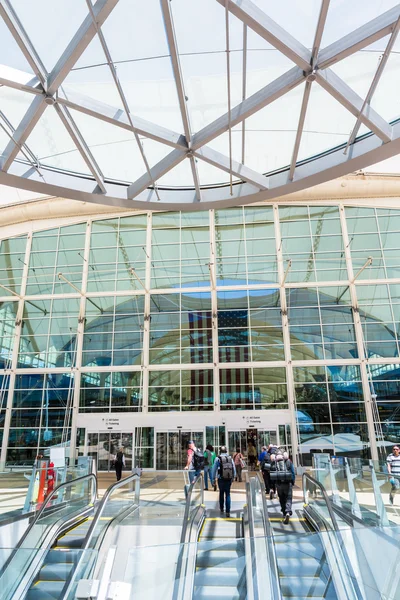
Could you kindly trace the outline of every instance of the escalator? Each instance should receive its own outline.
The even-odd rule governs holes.
[[[195,566],[193,600],[244,600],[246,596],[245,550],[243,526],[242,518],[224,518],[212,517],[206,517],[198,539],[198,548]]]
[[[26,595],[26,600],[57,600],[61,597],[64,589],[79,561],[82,544],[88,532],[91,520],[86,519],[77,525],[63,533],[56,541],[46,556],[43,564],[30,587]]]
[[[282,598],[307,598],[337,600],[338,597],[332,581],[331,571],[327,562],[325,552],[319,536],[297,534],[296,539],[292,533],[288,535],[280,535],[275,538],[275,547]]]
[[[140,481],[138,474],[134,474],[113,484],[108,488],[101,501],[97,504],[97,478],[91,474],[60,485],[47,498],[0,573],[1,600],[64,600],[75,597],[75,592],[80,579],[90,579],[101,549],[105,551],[113,530],[122,520],[136,511],[139,507]]]

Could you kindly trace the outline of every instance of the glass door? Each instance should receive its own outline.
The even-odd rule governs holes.
[[[89,432],[87,442],[88,452],[88,456],[92,456],[97,462],[97,471],[113,471],[111,463],[120,447],[124,447],[125,461],[126,465],[124,470],[132,470],[133,433],[129,432]]]
[[[246,430],[240,430],[236,431],[228,431],[228,451],[231,455],[235,453],[239,447],[241,453],[246,457],[247,451],[247,439]]]
[[[269,444],[277,445],[277,434],[276,430],[265,430],[259,429],[258,432],[258,445],[260,449],[264,446],[268,448]]]
[[[197,447],[204,449],[204,431],[193,432],[184,430],[175,430],[166,432],[157,432],[156,437],[156,470],[183,470],[187,462],[187,453],[189,441],[194,440]]]

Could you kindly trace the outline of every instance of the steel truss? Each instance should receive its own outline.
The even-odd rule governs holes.
[[[174,132],[131,114],[101,29],[119,0],[97,0],[94,5],[88,0],[88,14],[51,72],[47,72],[42,61],[9,0],[0,0],[0,14],[33,71],[34,77],[20,73],[17,80],[10,79],[9,71],[0,67],[0,85],[32,94],[32,102],[0,155],[0,184],[73,199],[136,209],[146,204],[146,209],[194,210],[251,203],[274,198],[312,186],[384,160],[400,152],[400,124],[388,122],[371,107],[371,99],[378,85],[400,28],[400,4],[326,47],[320,48],[329,11],[329,0],[323,0],[311,51],[275,22],[250,0],[216,0],[226,12],[243,23],[243,52],[244,60],[242,101],[201,130],[193,132],[181,68],[179,50],[170,2],[166,0],[160,0],[160,4],[184,132]],[[297,131],[290,164],[271,174],[259,173],[245,165],[245,120],[301,84],[305,84]],[[139,146],[145,166],[145,173],[135,181],[121,182],[106,180],[68,109],[74,110],[132,132]],[[346,144],[307,160],[297,161],[313,81],[321,86],[355,117],[354,127]],[[26,141],[49,106],[53,106],[92,175],[83,176],[38,164],[26,150]],[[89,44],[97,36],[103,48],[124,110],[104,104],[84,95],[65,93],[62,84]],[[246,71],[247,29],[252,30],[294,63],[294,67],[250,96],[246,97]],[[365,99],[359,97],[330,67],[389,34],[389,41]],[[242,125],[242,161],[238,162],[212,149],[208,144],[238,124]],[[168,188],[158,186],[158,180],[185,160],[189,160],[193,179],[193,188]],[[198,159],[221,169],[221,181],[233,180],[233,185],[207,186],[201,184],[197,167]],[[149,165],[138,135],[154,140],[170,148],[170,152],[155,165]],[[371,132],[356,138],[361,123]],[[17,157],[21,151],[24,158]]]

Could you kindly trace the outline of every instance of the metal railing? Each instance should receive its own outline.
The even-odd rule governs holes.
[[[252,526],[250,529],[250,535],[255,541],[256,537],[256,533],[254,529],[254,515],[253,511],[259,508],[262,517],[264,538],[269,567],[269,583],[272,600],[282,600],[282,594],[279,580],[279,576],[272,528],[269,519],[266,498],[264,492],[264,481],[260,472],[253,478],[249,478],[250,497],[249,497],[252,516],[251,517]],[[257,507],[257,490],[258,496],[261,500],[261,507]],[[259,593],[259,586],[257,586],[257,591],[259,598],[263,597]]]
[[[195,564],[197,549],[197,534],[195,540],[192,540],[193,529],[193,525],[202,507],[204,512],[199,519],[198,528],[200,527],[204,519],[205,508],[204,505],[204,496],[203,475],[200,473],[190,484],[187,490],[187,494],[180,541],[180,546],[175,575],[175,582],[172,596],[173,600],[191,600],[193,593]],[[196,505],[192,507],[192,497],[195,486],[199,486],[200,494],[200,502]],[[194,569],[189,569],[192,563]]]
[[[329,531],[328,522],[326,516],[312,508],[326,527],[325,531],[321,529],[317,526],[326,557],[331,573],[332,580],[337,594],[338,600],[357,600],[364,597],[360,587],[355,576],[352,563],[346,549],[334,512],[330,499],[323,485],[307,473],[303,473],[302,479],[304,500],[306,509],[310,506],[307,487],[307,481],[319,489],[327,509],[331,523],[331,528]]]
[[[12,568],[14,559],[18,561],[19,553],[24,550],[24,544],[47,509],[50,509],[49,504],[61,491],[86,482],[92,481],[90,498],[85,507],[81,507],[78,515],[72,511],[61,525],[56,518],[53,523],[50,523],[44,537],[35,541],[35,545],[40,542],[36,552],[32,555],[31,560],[24,564],[26,568],[20,574],[22,578],[15,582],[16,586],[13,591],[11,596],[3,596],[14,600],[25,596],[27,582],[29,582],[34,574],[40,567],[43,556],[42,549],[48,547],[61,528],[66,529],[78,518],[86,514],[89,509],[91,511],[97,497],[97,477],[93,474],[89,474],[73,480],[63,483],[54,489],[46,498],[30,524],[1,570],[0,577],[7,577],[6,572],[8,568]],[[83,499],[83,495],[75,500],[69,500],[58,504],[53,508],[56,508],[55,517],[59,515],[62,510]],[[48,515],[46,512],[46,519]]]
[[[91,498],[89,505],[94,505],[97,495],[97,478],[93,473],[86,475],[61,484],[55,488],[53,490],[45,499],[39,511],[35,515],[30,525],[16,546],[15,551],[19,549],[32,530],[39,520],[50,503],[51,500],[60,493],[60,490],[70,487],[84,481],[92,480],[93,482]],[[63,506],[60,503],[60,508]]]
[[[320,490],[328,510],[329,515],[332,522],[333,529],[336,531],[339,531],[339,529],[335,515],[328,495],[323,485],[317,480],[307,473],[303,473],[302,478],[302,483],[304,500],[305,504],[309,504],[308,502],[308,498],[306,490],[306,481],[308,480]]]
[[[99,521],[110,498],[116,490],[131,482],[135,482],[135,493],[134,506],[139,505],[140,495],[140,475],[135,473],[111,485],[106,491],[93,518],[92,523],[82,545],[83,550],[87,549],[93,537],[94,532]]]
[[[91,552],[90,544],[93,538],[95,531],[100,519],[103,514],[107,504],[115,491],[131,482],[135,482],[135,495],[133,504],[123,510],[130,512],[139,506],[140,496],[140,474],[134,473],[129,476],[116,482],[110,486],[106,491],[95,513],[91,524],[81,546],[79,559],[75,565],[73,573],[70,580],[62,591],[61,600],[65,600],[68,598],[72,598],[73,588],[76,582],[76,577],[78,573],[80,579],[89,577],[95,562],[96,554]],[[81,574],[82,565],[85,569],[85,575]],[[90,552],[88,561],[87,552]],[[96,544],[101,542],[98,538]],[[114,518],[121,515],[117,514]]]

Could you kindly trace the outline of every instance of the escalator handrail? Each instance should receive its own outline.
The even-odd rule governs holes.
[[[90,543],[97,525],[104,511],[106,505],[112,495],[116,490],[130,482],[136,481],[135,492],[135,501],[134,505],[139,505],[140,489],[140,475],[137,473],[133,473],[127,477],[116,482],[108,487],[93,517],[93,519],[81,547],[82,551],[88,549]]]
[[[74,567],[73,571],[67,584],[62,591],[62,595],[60,596],[60,600],[65,600],[71,597],[70,593],[75,583],[76,576],[84,560],[88,550],[94,550],[89,548],[89,545],[92,539],[98,523],[104,511],[106,505],[115,490],[125,485],[130,482],[136,481],[135,490],[135,501],[131,508],[137,507],[139,505],[140,493],[140,474],[136,472],[127,477],[116,482],[108,487],[95,513],[91,524],[81,546],[78,560]],[[93,555],[88,567],[84,578],[88,577],[90,571],[93,567],[95,563],[95,555]]]
[[[264,526],[264,533],[269,559],[270,573],[272,577],[271,585],[272,589],[272,600],[282,600],[282,594],[279,582],[279,577],[275,547],[273,540],[273,533],[270,521],[268,515],[268,508],[266,498],[263,492],[264,481],[260,472],[257,472],[257,476],[260,486],[262,502],[262,510]]]
[[[47,496],[42,505],[40,509],[36,514],[33,520],[19,541],[15,548],[15,551],[19,549],[40,518],[54,496],[59,494],[60,490],[64,488],[70,487],[78,482],[86,480],[92,479],[94,483],[91,489],[92,489],[91,500],[89,504],[94,504],[97,497],[97,477],[92,473],[80,477],[66,482],[65,482],[54,488],[52,492]]]
[[[195,477],[195,478],[190,484],[187,495],[186,499],[185,510],[183,519],[183,523],[180,542],[182,544],[186,543],[187,532],[189,521],[189,514],[190,510],[192,493],[195,485],[198,481],[202,479],[202,475],[201,473]],[[204,505],[204,489],[202,485],[200,487],[201,496],[201,500],[200,505]]]
[[[336,557],[338,560],[340,555],[341,556],[346,567],[352,571],[352,564],[347,553],[344,543],[339,541],[342,537],[334,512],[330,499],[324,486],[317,480],[307,473],[303,473],[302,479],[303,489],[303,493],[305,504],[307,500],[305,492],[305,483],[307,479],[319,488],[322,494],[332,522],[335,542],[338,544],[337,548],[339,553]],[[357,579],[354,574],[348,573],[346,569],[345,571],[340,570],[340,574],[346,577],[347,581],[343,580],[343,587],[346,598],[350,600],[362,597]],[[329,538],[332,542],[330,535]]]
[[[310,475],[308,473],[304,472],[302,476],[302,480],[303,494],[304,500],[306,501],[305,489],[306,489],[305,483],[307,479],[313,484],[317,486],[320,490],[322,494],[330,516],[334,530],[339,532],[339,527],[332,507],[331,502],[326,491],[325,487],[320,482]]]

